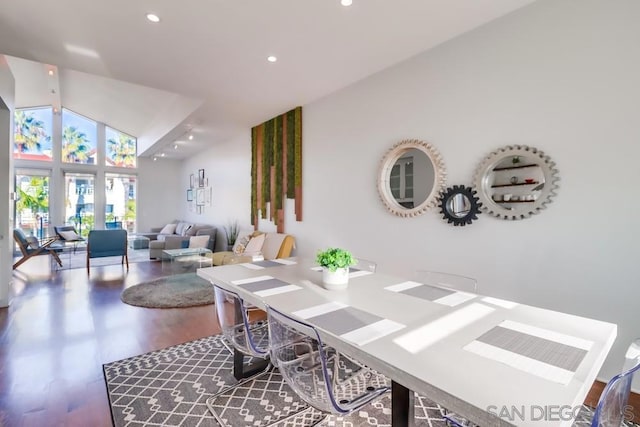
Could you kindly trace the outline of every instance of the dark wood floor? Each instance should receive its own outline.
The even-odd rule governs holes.
[[[9,308],[0,309],[0,427],[83,426],[111,426],[111,416],[102,371],[102,364],[219,333],[212,306],[178,309],[149,309],[130,306],[120,301],[120,294],[124,288],[162,275],[161,264],[157,262],[132,263],[129,272],[119,265],[92,268],[89,277],[84,269],[64,270],[52,273],[46,255],[27,261],[14,275],[14,297]],[[596,382],[586,401],[595,404],[604,384]],[[639,420],[640,400],[636,394],[631,401]]]
[[[83,426],[112,426],[102,368],[102,364],[207,336],[220,333],[212,306],[177,309],[149,309],[130,306],[120,301],[120,294],[124,288],[162,275],[160,262],[131,263],[129,273],[119,265],[92,268],[89,278],[85,269],[63,270],[51,274],[47,256],[41,256],[30,260],[17,270],[14,276],[14,297],[9,308],[0,309],[0,426]]]

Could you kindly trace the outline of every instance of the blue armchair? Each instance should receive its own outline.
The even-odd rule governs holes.
[[[90,258],[122,256],[121,264],[126,263],[127,270],[129,269],[127,247],[127,231],[123,229],[115,229],[113,230],[91,230],[88,236],[87,243],[87,260],[86,264],[88,274],[90,267]]]

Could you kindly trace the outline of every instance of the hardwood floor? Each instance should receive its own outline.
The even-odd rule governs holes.
[[[92,267],[90,277],[83,268],[49,273],[48,257],[42,256],[30,260],[17,270],[14,276],[14,297],[9,308],[0,309],[0,426],[83,426],[112,426],[102,368],[102,364],[207,336],[220,333],[212,306],[177,309],[150,309],[130,306],[120,301],[120,294],[124,288],[162,275],[160,262],[131,263],[129,273],[120,265]]]
[[[130,306],[119,301],[123,289],[140,282],[162,276],[161,262],[131,263],[129,273],[120,265],[92,267],[90,276],[82,269],[67,270],[51,273],[47,256],[31,259],[15,272],[13,290],[15,296],[9,308],[0,309],[0,427],[86,426],[112,426],[108,401],[102,371],[102,364],[215,334],[220,332],[212,306],[177,309],[149,309]],[[595,404],[604,385],[596,382],[587,399],[587,403]],[[630,402],[636,413],[634,419],[640,419],[640,398],[635,394]]]

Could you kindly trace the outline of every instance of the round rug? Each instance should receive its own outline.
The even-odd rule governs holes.
[[[212,304],[214,303],[214,292],[213,287],[210,283],[199,277],[194,273],[186,273],[163,277],[147,282],[140,283],[124,290],[121,295],[121,300],[128,304],[136,306],[154,308],[173,308],[188,307]]]

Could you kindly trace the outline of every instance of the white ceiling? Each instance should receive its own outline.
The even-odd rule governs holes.
[[[139,137],[139,145],[144,155],[152,155],[180,140],[180,148],[169,153],[172,157],[183,158],[206,146],[228,139],[241,129],[246,129],[294,107],[310,102],[532,2],[528,0],[355,0],[352,6],[343,8],[338,0],[114,0],[101,2],[81,0],[21,0],[4,2],[0,8],[0,53],[53,65],[60,77],[57,82],[62,105]],[[38,81],[32,85],[20,83],[16,96],[18,106],[34,105],[35,98],[51,99],[51,82]],[[157,13],[162,21],[154,25],[144,18],[147,12]],[[185,132],[192,127],[195,141],[186,141]],[[47,64],[31,69],[46,75]],[[278,63],[266,62],[267,55],[277,55]],[[25,76],[16,75],[17,82]]]

